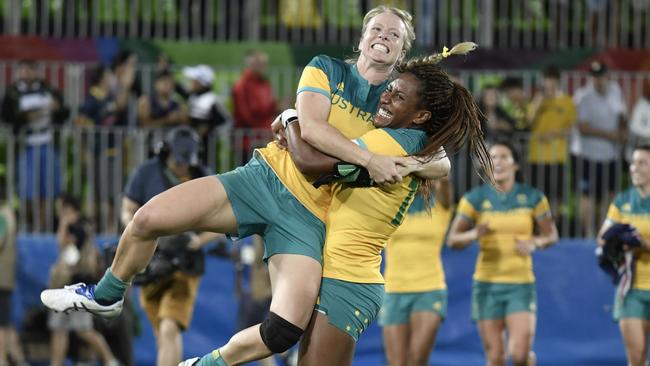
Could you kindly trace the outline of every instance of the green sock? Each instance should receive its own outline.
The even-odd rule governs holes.
[[[217,349],[207,354],[200,359],[196,365],[197,366],[228,366],[228,365],[221,356],[218,349]]]
[[[102,305],[110,305],[122,299],[130,284],[123,281],[114,276],[109,268],[94,289],[94,297],[96,302]]]

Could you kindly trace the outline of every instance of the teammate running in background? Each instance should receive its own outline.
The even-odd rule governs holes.
[[[462,249],[478,239],[480,247],[474,278],[472,293],[472,319],[477,322],[486,355],[488,366],[506,366],[506,349],[504,343],[504,330],[508,335],[508,353],[511,357],[514,365],[535,365],[535,357],[531,350],[534,338],[536,317],[536,294],[531,255],[535,250],[545,248],[558,241],[558,233],[552,217],[547,199],[541,192],[530,186],[517,182],[518,156],[514,148],[509,143],[501,142],[490,147],[490,154],[494,164],[494,175],[499,191],[488,185],[477,187],[465,194],[458,205],[457,212],[448,234],[448,245],[452,248]]]
[[[448,177],[435,181],[435,194],[432,207],[428,209],[424,200],[420,195],[416,196],[403,222],[390,238],[385,253],[386,262],[385,269],[386,291],[379,317],[379,324],[383,326],[384,347],[389,366],[426,366],[434,346],[438,329],[446,315],[447,305],[447,294],[444,269],[441,259],[441,251],[452,216],[451,204],[454,196]]]
[[[650,328],[650,166],[650,145],[642,145],[634,148],[631,164],[629,168],[632,187],[618,194],[610,205],[606,219],[602,226],[598,237],[599,245],[604,245],[602,236],[613,224],[629,224],[636,228],[636,239],[640,241],[642,246],[634,252],[635,262],[633,270],[634,275],[631,288],[623,298],[616,296],[613,319],[617,320],[623,337],[629,366],[637,366],[648,365],[648,343]]]

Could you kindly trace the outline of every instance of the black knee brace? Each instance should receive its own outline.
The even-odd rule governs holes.
[[[304,331],[271,311],[260,327],[260,334],[263,341],[270,351],[274,353],[283,353],[289,349],[298,342]]]

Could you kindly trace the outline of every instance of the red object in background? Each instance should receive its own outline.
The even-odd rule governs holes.
[[[240,128],[268,128],[277,114],[277,104],[275,100],[270,82],[266,79],[254,74],[251,70],[245,69],[240,78],[235,84],[232,91],[234,109],[235,127]]]
[[[594,61],[604,62],[608,66],[609,70],[626,71],[650,71],[650,52],[646,50],[632,49],[610,49],[596,54],[592,57],[588,59],[580,65],[579,70],[588,71],[591,63]]]
[[[4,36],[0,35],[0,60],[7,61],[31,60],[40,61],[47,61],[44,65],[44,71],[42,76],[47,83],[59,90],[63,90],[65,86],[65,75],[63,62],[66,60],[65,56],[58,47],[59,42],[55,43],[40,37],[34,36]],[[16,64],[9,62],[3,70],[2,79],[5,85],[9,85],[14,81]],[[61,63],[55,62],[60,61]]]
[[[581,64],[577,69],[588,72],[592,62],[597,61],[605,63],[610,71],[610,78],[620,84],[628,93],[624,95],[628,109],[628,113],[631,113],[633,106],[641,95],[648,95],[648,80],[647,75],[643,77],[629,77],[625,75],[621,75],[615,78],[611,73],[622,72],[637,72],[650,71],[650,52],[646,50],[620,49],[611,49],[596,54]]]
[[[36,36],[5,36],[0,35],[0,60],[17,60],[26,59],[42,61],[68,61],[73,60],[76,62],[97,62],[99,58],[96,41],[92,39],[48,39]]]
[[[234,85],[232,90],[233,104],[234,110],[235,128],[253,129],[256,131],[248,131],[252,134],[244,136],[242,143],[242,147],[243,151],[248,152],[260,142],[266,142],[266,135],[258,136],[258,131],[268,131],[273,120],[276,116],[278,112],[278,108],[277,103],[274,97],[271,85],[268,80],[257,75],[247,68],[242,74],[240,78]]]
[[[62,91],[65,87],[65,64],[71,60],[75,62],[97,62],[99,58],[96,41],[92,39],[48,39],[36,36],[12,36],[0,35],[0,60],[7,61],[1,72],[0,79],[4,81],[4,85],[9,85],[14,81],[16,63],[11,62],[26,59],[40,62],[45,61],[42,77],[50,86]]]
[[[43,60],[63,60],[63,55],[55,48],[50,45],[48,41],[40,37],[32,36],[0,36],[0,59],[6,60],[11,59],[18,60],[22,59]]]

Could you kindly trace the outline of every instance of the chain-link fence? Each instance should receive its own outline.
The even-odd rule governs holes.
[[[53,130],[53,143],[34,146],[29,144],[25,135],[16,135],[9,129],[2,129],[0,137],[0,179],[4,184],[6,197],[14,200],[20,214],[20,229],[24,231],[44,231],[52,229],[54,220],[53,193],[64,190],[84,197],[87,213],[95,217],[100,231],[117,228],[122,190],[129,172],[151,155],[153,145],[162,138],[162,131],[140,128],[134,113],[129,113],[132,119],[127,127],[117,128],[80,129],[68,123]],[[596,211],[579,213],[581,194],[575,178],[586,174],[598,174],[591,181],[604,180],[608,182],[607,195],[625,185],[627,174],[624,160],[620,159],[605,168],[591,169],[581,161],[565,157],[566,164],[540,170],[528,163],[530,135],[524,133],[513,138],[523,154],[522,179],[547,192],[564,235],[581,235],[587,222],[578,215],[590,215],[591,224],[598,222],[602,215]],[[208,140],[205,164],[215,172],[222,172],[244,163],[250,141],[261,147],[270,138],[268,130],[239,130],[235,129],[212,134]],[[53,87],[62,91],[64,102],[71,110],[71,121],[75,117],[86,95],[90,64],[39,63],[40,73]],[[464,71],[456,76],[478,99],[486,86],[498,84],[506,75],[522,78],[525,95],[530,97],[539,87],[542,78],[538,71],[524,70],[490,70],[484,71]],[[650,83],[650,73],[612,72],[609,77],[620,85],[629,111]],[[295,92],[301,69],[293,67],[273,67],[268,71],[276,96],[290,95]],[[479,183],[478,177],[473,174],[468,160],[463,152],[453,160],[454,182],[458,195]],[[229,105],[231,86],[241,73],[241,67],[216,67],[215,89]],[[588,81],[588,74],[581,72],[564,72],[561,79],[562,89],[571,94]],[[155,65],[140,65],[138,72],[138,79],[144,94],[151,94]],[[0,62],[0,95],[4,95],[5,87],[13,81],[15,62]],[[586,193],[600,187],[586,188]]]

